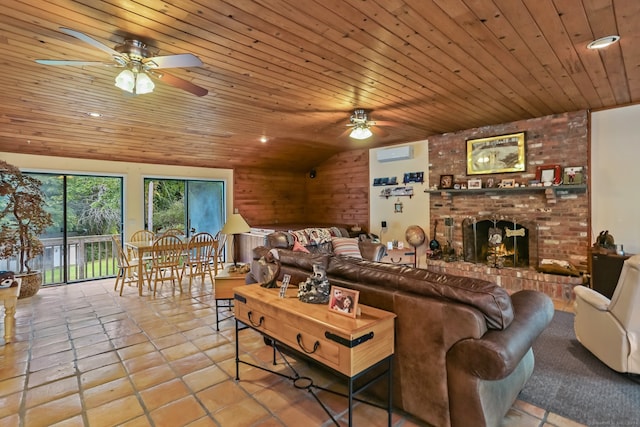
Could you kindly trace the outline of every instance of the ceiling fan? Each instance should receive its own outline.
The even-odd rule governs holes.
[[[350,117],[350,121],[346,126],[354,128],[349,132],[349,137],[360,140],[366,139],[372,136],[373,134],[372,130],[377,131],[373,126],[391,126],[395,124],[391,122],[382,122],[369,120],[367,111],[363,109],[355,109],[353,114]]]
[[[125,69],[115,78],[115,86],[125,91],[138,95],[152,92],[155,86],[149,75],[170,85],[186,91],[198,96],[206,96],[208,90],[183,79],[158,70],[168,68],[191,67],[198,67],[203,65],[202,61],[196,56],[190,53],[161,56],[155,56],[143,42],[133,39],[126,40],[120,44],[116,45],[113,49],[83,33],[67,28],[61,27],[60,31],[85,42],[109,54],[112,58],[112,62],[69,60],[59,60],[37,59],[37,63],[46,65],[63,66],[107,66]]]

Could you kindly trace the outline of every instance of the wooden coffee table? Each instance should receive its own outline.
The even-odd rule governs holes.
[[[246,273],[230,273],[227,267],[221,271],[215,276],[214,285],[214,293],[216,316],[216,330],[219,331],[219,322],[227,319],[233,316],[233,314],[220,320],[219,318],[218,307],[228,307],[231,309],[234,296],[234,288],[245,285]],[[223,305],[218,304],[221,301],[227,301],[227,303]]]

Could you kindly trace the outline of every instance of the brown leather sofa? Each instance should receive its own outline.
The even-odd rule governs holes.
[[[517,292],[510,296],[504,289],[488,281],[440,274],[425,270],[321,253],[309,254],[278,248],[282,274],[291,274],[291,284],[302,282],[311,274],[314,262],[324,265],[331,284],[360,291],[360,303],[376,307],[396,313],[393,394],[394,406],[437,427],[498,426],[532,373],[534,362],[532,343],[551,321],[554,309],[550,298],[539,292],[527,290]],[[254,256],[262,256],[270,247],[261,247],[254,250]],[[285,243],[275,238],[266,242],[276,245]]]

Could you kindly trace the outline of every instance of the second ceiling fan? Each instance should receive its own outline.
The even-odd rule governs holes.
[[[125,69],[116,76],[115,84],[118,88],[134,94],[143,94],[151,92],[155,86],[149,75],[170,85],[199,96],[207,95],[208,90],[183,79],[159,70],[169,68],[192,67],[198,67],[203,65],[202,61],[196,56],[190,53],[161,56],[154,56],[144,42],[133,39],[129,39],[112,48],[78,31],[62,27],[60,31],[85,42],[111,55],[112,62],[71,60],[36,59],[37,63],[56,66],[107,66]]]

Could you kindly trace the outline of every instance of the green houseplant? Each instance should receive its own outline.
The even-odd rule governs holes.
[[[33,258],[43,253],[44,247],[39,237],[52,222],[51,216],[45,209],[44,193],[41,189],[41,183],[38,179],[24,174],[16,167],[0,159],[0,258],[9,259],[16,258],[17,268],[16,275],[22,278],[22,284],[20,298],[32,296],[38,291],[42,282],[41,272],[32,270],[29,263]]]

